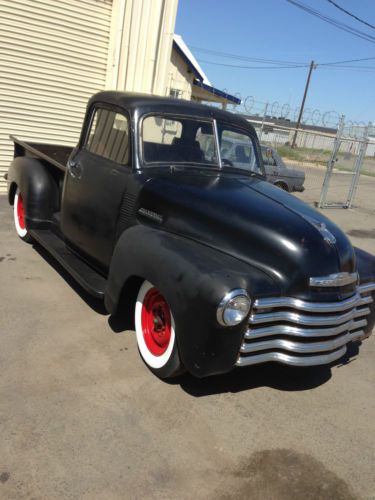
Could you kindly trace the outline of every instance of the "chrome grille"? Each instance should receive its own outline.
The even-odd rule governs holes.
[[[347,299],[334,302],[309,302],[294,298],[286,297],[257,299],[254,303],[247,330],[245,334],[236,365],[243,366],[258,364],[270,361],[275,361],[286,364],[298,366],[309,366],[327,364],[341,357],[345,354],[348,342],[365,337],[364,329],[368,323],[366,317],[370,312],[369,304],[374,302],[370,292],[375,291],[375,283],[369,283],[364,285],[357,286],[355,294]]]

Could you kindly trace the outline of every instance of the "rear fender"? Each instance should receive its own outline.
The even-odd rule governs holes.
[[[17,187],[21,190],[25,208],[27,226],[29,229],[44,228],[49,226],[52,219],[53,213],[57,211],[59,206],[59,191],[57,183],[48,169],[43,163],[35,159],[26,157],[18,157],[12,161],[9,168],[8,175],[8,200],[12,206]]]

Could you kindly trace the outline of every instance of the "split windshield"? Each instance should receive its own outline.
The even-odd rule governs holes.
[[[210,167],[234,167],[264,175],[258,161],[253,140],[250,135],[243,130],[236,129],[225,123],[217,122],[217,140],[216,142],[214,121],[181,117],[151,115],[144,118],[142,126],[142,150],[144,163],[151,166],[160,163],[200,165]],[[217,150],[217,141],[220,148],[220,156]]]

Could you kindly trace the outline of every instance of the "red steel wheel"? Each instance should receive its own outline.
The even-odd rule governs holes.
[[[31,236],[30,236],[26,226],[26,217],[24,201],[21,193],[18,187],[14,198],[13,210],[14,214],[14,222],[17,234],[23,240],[27,242],[31,242],[32,240]]]
[[[171,340],[171,315],[168,303],[158,290],[155,287],[148,290],[143,300],[141,316],[142,330],[145,343],[151,353],[156,356],[159,356],[165,353]]]
[[[174,376],[182,372],[182,367],[178,352],[176,339],[174,318],[168,302],[160,291],[148,281],[144,281],[138,293],[135,311],[135,323],[138,348],[142,358],[150,369],[161,378],[165,378]]]

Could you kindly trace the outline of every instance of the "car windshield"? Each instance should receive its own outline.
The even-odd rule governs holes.
[[[220,168],[233,167],[244,169],[248,171],[263,174],[255,150],[255,146],[252,138],[246,131],[238,130],[226,124],[217,122],[218,138],[215,137],[215,129],[213,120],[170,116],[151,115],[144,118],[142,125],[142,148],[143,160],[146,165],[153,165],[161,163],[182,164],[189,164]],[[220,146],[220,156],[217,150],[217,142]]]

